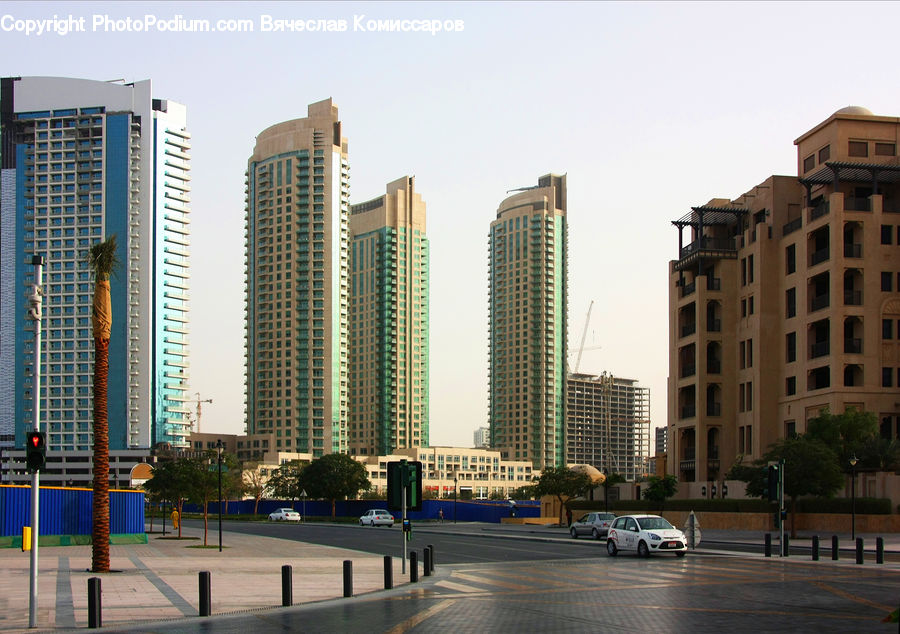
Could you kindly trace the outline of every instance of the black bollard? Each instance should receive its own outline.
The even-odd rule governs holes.
[[[856,563],[861,565],[863,562],[863,552],[864,554],[863,538],[859,537],[856,540]]]
[[[882,537],[878,537],[876,540],[876,564],[884,564],[884,541]]]
[[[409,553],[410,569],[410,582],[414,583],[418,581],[418,558],[417,551],[414,550]]]
[[[388,555],[384,555],[384,589],[393,589],[393,579],[392,558]]]
[[[832,535],[832,560],[836,561],[839,560],[839,541],[837,535]]]
[[[211,612],[211,576],[209,571],[199,571],[199,616],[203,617],[210,616]]]
[[[101,579],[97,577],[92,577],[88,579],[88,627],[93,629],[102,627],[102,613],[101,590]]]
[[[423,570],[426,577],[431,575],[431,554],[430,547],[426,546],[423,551]]]
[[[353,597],[352,560],[344,560],[343,565],[343,597]]]
[[[435,566],[435,561],[434,546],[430,544],[427,546],[430,551],[430,562],[431,566],[430,567],[431,572],[434,572]]]
[[[282,565],[282,606],[292,606],[292,565]]]
[[[789,557],[790,553],[790,539],[789,535],[785,534],[784,537],[783,550],[782,555],[785,557]]]
[[[812,561],[819,561],[819,538],[817,534],[812,537]]]
[[[765,533],[765,545],[764,547],[765,557],[771,557],[772,551],[772,537],[771,533]]]

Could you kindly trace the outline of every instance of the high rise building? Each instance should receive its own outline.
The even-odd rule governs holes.
[[[706,484],[721,479],[737,458],[759,459],[773,442],[792,434],[806,432],[808,422],[826,408],[837,414],[851,406],[877,414],[882,438],[896,439],[900,430],[900,332],[900,164],[897,153],[900,118],[876,116],[862,107],[843,108],[796,140],[798,177],[773,176],[735,200],[716,199],[695,208],[677,221],[680,256],[669,265],[669,434],[668,469],[684,483],[678,493],[695,497]]]
[[[426,235],[426,209],[412,177],[403,177],[387,185],[387,193],[377,198],[351,207],[350,224],[350,412],[348,447],[352,455],[385,455],[404,448],[429,446],[429,244]]]
[[[655,430],[655,456],[661,456],[667,453],[667,427],[657,427]]]
[[[565,458],[566,359],[567,333],[567,259],[566,176],[547,175],[540,178],[536,187],[525,188],[502,202],[490,227],[489,244],[489,370],[490,374],[489,417],[492,445],[506,460],[531,460],[536,469],[564,465]]]
[[[490,447],[490,427],[479,427],[474,431],[473,443],[473,447],[478,448],[486,448]]]
[[[570,464],[588,464],[603,472],[620,474],[630,481],[636,481],[645,475],[646,464],[649,457],[650,437],[650,413],[649,389],[640,387],[635,380],[618,377],[604,373],[600,376],[581,374],[570,374],[567,383],[567,447],[566,462]]]
[[[161,442],[184,448],[190,430],[184,403],[188,398],[188,316],[190,221],[190,135],[186,130],[186,108],[176,102],[152,98],[150,81],[123,83],[47,77],[11,77],[0,80],[0,123],[2,127],[2,175],[0,179],[0,272],[0,435],[15,435],[17,447],[24,447],[25,430],[33,428],[32,383],[35,368],[34,323],[27,316],[24,292],[35,281],[31,255],[44,257],[41,371],[41,428],[47,430],[49,451],[84,452],[92,449],[92,399],[93,345],[91,317],[94,282],[86,254],[91,245],[116,235],[120,265],[111,280],[112,318],[108,396],[110,451],[146,448]]]
[[[259,134],[246,174],[246,383],[247,431],[254,443],[262,438],[273,451],[308,452],[316,456],[347,451],[348,381],[348,321],[349,171],[347,147],[336,107],[330,99],[309,105],[307,117],[275,124]]]

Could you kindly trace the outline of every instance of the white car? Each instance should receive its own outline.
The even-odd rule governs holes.
[[[607,537],[607,549],[609,556],[616,556],[619,551],[636,551],[639,556],[647,557],[652,553],[674,552],[678,557],[683,557],[687,551],[687,545],[685,535],[662,517],[653,515],[618,516],[609,529]]]
[[[389,511],[382,509],[371,509],[358,519],[361,526],[369,525],[370,526],[377,526],[382,525],[392,527],[394,523],[394,517]]]
[[[290,508],[280,508],[269,514],[269,521],[301,521],[301,514]]]

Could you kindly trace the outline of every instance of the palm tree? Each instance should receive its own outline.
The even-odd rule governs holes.
[[[109,444],[107,398],[109,366],[109,348],[112,318],[110,291],[110,275],[118,262],[116,255],[116,238],[113,234],[105,241],[91,246],[88,255],[88,262],[95,275],[95,289],[92,314],[93,335],[95,348],[93,390],[93,447],[92,572],[110,572],[109,546],[110,520],[109,485]]]

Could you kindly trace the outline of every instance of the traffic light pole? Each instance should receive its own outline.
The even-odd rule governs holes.
[[[785,461],[782,459],[779,464],[779,515],[780,537],[779,545],[782,557],[786,556],[784,545],[784,523],[785,519],[784,506],[784,492],[785,470]]]
[[[406,483],[407,477],[406,470],[404,467],[401,471],[402,476],[401,481],[403,482],[402,491],[402,516],[401,523],[402,557],[402,565],[401,574],[406,575],[407,546],[406,522],[407,520],[406,495],[406,491],[408,484]]]
[[[43,256],[32,256],[32,263],[34,270],[34,283],[28,298],[29,302],[28,315],[34,322],[34,335],[32,390],[32,414],[33,430],[40,432],[40,388],[41,366],[41,309],[42,301],[41,297]],[[39,509],[39,468],[32,471],[31,506],[30,592],[29,607],[29,628],[37,628],[38,576]]]

